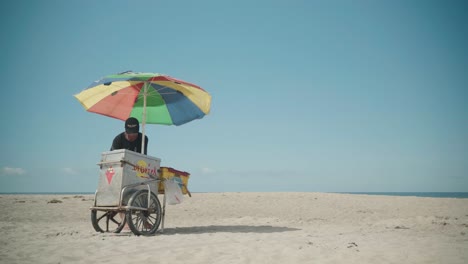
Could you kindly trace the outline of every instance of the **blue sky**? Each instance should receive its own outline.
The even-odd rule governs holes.
[[[468,22],[466,1],[324,1],[45,1],[11,1],[4,3],[0,11],[2,95],[0,99],[1,131],[0,192],[94,192],[97,186],[100,154],[109,149],[113,137],[124,129],[122,121],[86,112],[73,96],[102,76],[127,70],[164,73],[199,85],[209,91],[213,98],[211,113],[204,118],[178,127],[149,125],[146,132],[150,139],[148,154],[162,159],[162,164],[192,173],[189,186],[195,192],[248,191],[314,191],[329,192],[370,191],[468,191]]]

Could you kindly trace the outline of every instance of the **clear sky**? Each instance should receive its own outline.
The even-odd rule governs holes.
[[[97,186],[101,153],[108,150],[115,135],[123,131],[123,121],[86,112],[73,96],[103,76],[128,70],[163,73],[198,85],[209,91],[213,98],[211,113],[203,118],[181,126],[147,125],[147,134],[150,140],[148,154],[162,159],[162,165],[191,172],[189,188],[194,192],[251,191],[319,191],[323,192],[384,191],[468,191],[468,15],[468,1],[394,0],[383,1],[345,0],[301,1],[155,1],[29,1],[18,0],[1,3],[0,15],[1,117],[0,192],[94,192]]]

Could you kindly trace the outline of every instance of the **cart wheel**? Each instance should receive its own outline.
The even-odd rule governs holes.
[[[128,203],[129,206],[134,207],[147,208],[147,210],[128,209],[127,213],[126,218],[128,225],[133,233],[136,235],[142,235],[146,236],[154,234],[158,228],[160,224],[162,217],[162,211],[160,203],[156,195],[152,191],[149,207],[148,204],[148,190],[140,190],[132,195]]]
[[[97,232],[102,232],[102,233],[106,232],[119,233],[123,228],[125,224],[126,220],[123,213],[121,214],[116,211],[109,211],[91,210],[91,218],[92,224],[94,228]]]

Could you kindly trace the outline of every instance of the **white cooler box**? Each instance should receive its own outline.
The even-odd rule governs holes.
[[[96,206],[118,206],[120,201],[120,194],[122,189],[126,186],[137,183],[145,182],[157,177],[160,166],[160,159],[124,149],[121,149],[102,153],[101,162],[97,164],[100,165],[100,173],[96,198]],[[139,189],[147,189],[147,185],[141,185],[134,187],[126,188],[122,199],[123,200],[122,204],[126,204],[131,194]],[[158,193],[158,182],[155,181],[150,183],[151,190],[156,194]]]

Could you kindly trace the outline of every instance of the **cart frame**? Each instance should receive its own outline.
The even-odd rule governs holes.
[[[119,193],[118,205],[114,206],[98,206],[98,200],[99,188],[95,191],[94,205],[90,207],[91,213],[91,219],[94,229],[99,232],[108,232],[119,233],[126,224],[135,235],[153,235],[161,224],[160,233],[164,232],[164,223],[166,204],[166,195],[164,191],[163,196],[163,204],[162,209],[158,196],[158,185],[165,179],[156,174],[155,176],[148,172],[149,180],[123,185]],[[120,164],[121,168],[126,164],[136,166],[125,159],[118,161],[107,161],[96,163],[102,168],[103,165],[114,164]],[[127,194],[131,197],[126,201],[124,201],[124,194]],[[126,176],[124,171],[122,171],[122,178]],[[136,188],[133,193],[131,188]],[[99,216],[100,212],[104,214]],[[152,192],[152,184],[154,191]],[[146,186],[143,188],[140,186]]]

